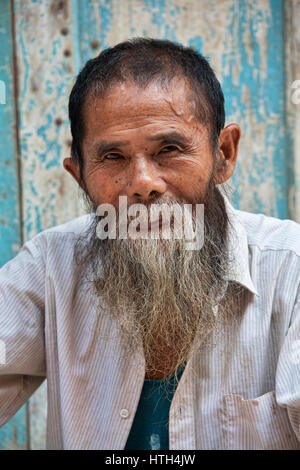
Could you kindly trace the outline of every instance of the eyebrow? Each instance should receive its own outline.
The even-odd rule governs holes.
[[[128,145],[129,142],[127,141],[113,141],[115,142],[109,141],[105,141],[105,140],[97,143],[95,147],[98,155],[102,155],[104,153],[109,152],[115,149],[117,149],[123,146]]]
[[[173,144],[179,144],[186,145],[188,144],[188,140],[181,134],[177,132],[170,132],[166,133],[161,133],[155,136],[149,138],[148,140],[153,141],[166,141]]]
[[[155,135],[157,136],[150,137],[146,140],[153,141],[163,141],[168,142],[172,144],[176,144],[187,145],[188,143],[187,139],[178,132],[170,132],[168,133],[162,133]],[[118,149],[129,144],[129,141],[108,141],[105,140],[98,142],[95,146],[98,155],[101,155],[105,153],[113,150]]]

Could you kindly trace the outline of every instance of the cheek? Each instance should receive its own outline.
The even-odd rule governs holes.
[[[121,178],[117,176],[109,175],[105,173],[101,172],[95,172],[94,174],[89,176],[86,181],[88,191],[90,196],[94,203],[98,205],[105,203],[115,204],[118,199],[119,193],[123,183]]]
[[[177,165],[173,169],[172,174],[170,179],[175,186],[183,192],[193,194],[194,192],[198,192],[205,188],[211,176],[212,170],[212,166],[211,162],[206,161],[206,162],[191,158],[187,158],[185,161]]]

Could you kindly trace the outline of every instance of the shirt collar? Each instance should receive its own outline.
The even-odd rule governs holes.
[[[234,281],[244,286],[254,294],[260,296],[252,280],[250,275],[248,253],[248,242],[246,229],[238,217],[238,212],[233,207],[226,196],[223,194],[224,199],[229,221],[228,246],[230,257],[232,261],[230,270],[228,274],[224,279],[228,281]]]

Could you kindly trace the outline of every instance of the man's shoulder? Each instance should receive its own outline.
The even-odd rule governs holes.
[[[67,234],[79,235],[83,233],[87,230],[92,220],[93,214],[85,214],[59,225],[54,226],[43,231],[39,234],[46,236],[54,234],[62,234],[69,235]]]
[[[289,250],[300,256],[300,224],[297,223],[289,219],[281,219],[260,213],[257,214],[236,209],[234,210],[240,221],[247,231],[248,245],[256,246],[261,250]]]
[[[54,226],[43,231],[39,233],[24,244],[30,248],[37,245],[42,253],[43,252],[48,249],[50,245],[54,247],[54,245],[56,250],[60,247],[65,249],[70,248],[79,236],[84,234],[89,228],[92,220],[93,214],[85,214],[70,220],[62,224]]]

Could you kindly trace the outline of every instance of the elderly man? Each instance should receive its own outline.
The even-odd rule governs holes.
[[[106,50],[88,62],[78,76],[70,96],[69,114],[73,139],[71,157],[64,160],[64,167],[78,182],[88,201],[89,213],[63,225],[46,230],[24,244],[19,254],[0,270],[0,338],[5,348],[5,360],[0,365],[0,426],[6,423],[47,377],[48,396],[47,449],[300,449],[300,367],[299,226],[293,222],[234,210],[223,190],[223,184],[234,172],[241,129],[236,123],[225,126],[224,101],[220,85],[208,63],[199,53],[171,42],[151,39],[133,39]],[[97,231],[112,206],[119,218],[125,211],[120,202],[126,200],[128,209],[125,226],[129,227],[129,209],[138,203],[149,211],[153,207],[191,207],[190,220],[196,232],[201,225],[205,233],[200,249],[188,249],[184,237],[163,237],[164,225],[161,215],[156,221],[157,237],[142,237],[141,224],[137,224],[136,236],[101,237]],[[177,226],[173,212],[168,233],[174,234]],[[203,225],[199,224],[198,205],[204,208]],[[146,230],[149,234],[150,219],[146,218]]]

